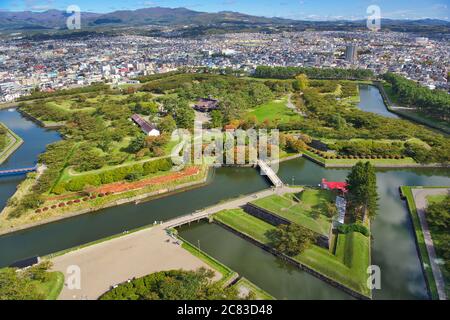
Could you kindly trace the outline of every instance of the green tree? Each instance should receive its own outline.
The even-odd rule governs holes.
[[[368,162],[364,163],[359,161],[352,169],[347,178],[348,190],[347,198],[349,202],[349,209],[353,210],[356,218],[362,220],[367,213],[368,218],[374,219],[378,206],[377,202],[378,200],[378,196],[376,182],[376,175],[374,167]]]
[[[175,121],[171,115],[168,115],[161,119],[161,120],[158,126],[162,133],[166,133],[171,134],[177,127],[176,121]]]
[[[157,272],[121,285],[104,294],[100,299],[103,300],[231,300],[240,299],[237,289],[233,286],[229,287],[224,287],[218,282],[211,281],[214,276],[214,271],[201,268],[196,271],[190,271],[178,270]]]
[[[306,74],[300,74],[296,76],[297,85],[300,90],[302,91],[306,89],[309,85],[309,80]]]
[[[432,225],[441,230],[445,232],[449,231],[450,223],[450,195],[448,195],[442,202],[438,202],[430,204],[427,209],[427,221]]]
[[[223,127],[223,117],[222,113],[218,110],[213,110],[210,115],[211,115],[211,127],[214,128],[219,128]]]
[[[316,237],[314,233],[310,230],[302,226],[293,223],[288,225],[283,224],[277,227],[276,229],[269,231],[267,235],[271,242],[274,247],[279,251],[287,255],[291,256],[295,256],[301,253],[308,248],[315,242]]]

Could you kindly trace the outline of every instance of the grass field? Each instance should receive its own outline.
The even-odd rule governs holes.
[[[287,107],[287,98],[283,98],[283,99],[270,102],[262,105],[258,107],[249,113],[249,115],[253,115],[257,117],[258,122],[263,122],[264,120],[268,120],[282,122],[289,122],[289,121],[299,117],[295,112]]]
[[[336,250],[337,254],[333,255],[329,250],[313,245],[308,249],[299,255],[292,258],[328,278],[366,296],[370,297],[372,295],[366,285],[367,276],[366,272],[370,262],[369,254],[370,250],[370,239],[358,233],[352,233],[354,234],[338,235],[338,242]],[[267,233],[276,228],[265,222],[246,213],[241,209],[221,211],[215,215],[214,219],[266,245],[270,245],[270,241],[267,236]]]
[[[247,293],[248,292],[252,292],[255,294],[256,300],[274,300],[276,299],[265,291],[258,287],[247,279],[246,278],[242,278],[234,285],[238,290],[239,292],[243,292]]]
[[[251,202],[257,206],[272,212],[282,217],[307,228],[319,234],[328,235],[331,223],[331,219],[327,217],[326,207],[326,203],[334,202],[335,196],[333,192],[325,190],[306,189],[296,198],[295,194],[274,195]]]
[[[64,283],[64,277],[63,273],[59,272],[50,272],[49,275],[49,281],[45,282],[35,281],[34,282],[37,288],[38,292],[42,294],[46,297],[45,300],[56,300],[58,297],[63,287]]]

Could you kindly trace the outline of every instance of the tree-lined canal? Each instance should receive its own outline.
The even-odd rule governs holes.
[[[189,213],[230,198],[268,188],[268,182],[254,169],[221,168],[216,170],[209,185],[138,205],[130,204],[68,219],[0,237],[0,267],[30,256],[42,255],[69,248],[128,230]],[[378,216],[372,226],[374,240],[372,248],[372,263],[380,266],[382,274],[382,289],[374,292],[374,299],[422,299],[427,297],[425,285],[415,245],[412,228],[405,204],[399,199],[398,186],[403,185],[450,185],[450,172],[445,169],[398,169],[394,170],[378,170],[378,183],[380,198]],[[216,225],[198,224],[182,230],[182,235],[194,243],[199,240],[203,249],[279,299],[348,299],[347,295],[302,271],[293,268],[255,246]],[[25,144],[1,167],[5,169],[32,165],[48,143],[58,140],[59,136],[56,132],[43,129],[23,117],[16,111],[11,112],[0,110],[0,120],[25,140]],[[349,171],[345,169],[326,169],[304,159],[296,159],[281,164],[279,174],[283,181],[290,184],[317,185],[323,177],[332,180],[343,180]],[[0,202],[2,206],[13,193],[21,178],[1,178],[0,183]],[[363,100],[364,89],[361,94]]]
[[[390,112],[386,107],[384,103],[383,98],[379,90],[376,86],[372,85],[360,84],[359,87],[360,102],[358,105],[359,108],[364,111],[378,114],[386,117],[395,118],[401,118],[394,113]]]

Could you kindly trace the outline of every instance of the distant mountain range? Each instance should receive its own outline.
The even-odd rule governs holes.
[[[220,25],[276,25],[285,26],[292,25],[296,26],[313,27],[341,26],[343,25],[361,27],[365,25],[365,20],[353,21],[302,21],[277,18],[258,17],[229,11],[214,13],[199,12],[183,8],[173,8],[153,7],[143,9],[116,11],[109,13],[102,14],[85,12],[81,13],[81,19],[82,27],[86,27],[93,28],[105,26],[130,27],[138,27],[150,25],[169,26],[197,25],[197,26]],[[44,12],[36,12],[26,11],[20,12],[0,11],[0,30],[30,30],[66,29],[66,20],[69,15],[65,11],[55,10],[49,10]],[[435,27],[442,26],[450,28],[450,22],[441,20],[429,19],[410,21],[412,20],[391,20],[383,19],[382,24],[390,26],[422,26]]]

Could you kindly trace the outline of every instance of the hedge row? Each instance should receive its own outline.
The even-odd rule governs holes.
[[[369,236],[369,232],[368,228],[363,225],[359,224],[345,224],[339,226],[338,229],[339,232],[345,234],[353,232],[357,232],[362,234],[367,237]]]
[[[87,174],[77,177],[71,179],[65,183],[57,185],[53,190],[54,193],[59,194],[69,191],[76,192],[81,191],[88,186],[98,186],[125,180],[132,176],[134,180],[144,176],[162,171],[169,171],[172,167],[172,163],[170,159],[160,159],[158,160],[150,161],[143,164],[136,164],[129,166],[109,170],[99,173],[91,174]]]
[[[326,159],[405,159],[405,155],[340,155],[328,154],[325,152],[320,151],[316,149],[310,147],[306,149],[313,153]]]

